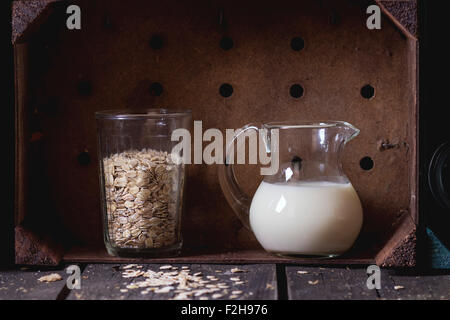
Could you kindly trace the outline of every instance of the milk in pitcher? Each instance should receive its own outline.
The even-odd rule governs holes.
[[[250,225],[258,241],[268,252],[299,255],[337,256],[350,248],[356,239],[361,228],[363,219],[361,203],[351,183],[339,183],[322,181],[314,182],[305,182],[299,181],[283,183],[270,183],[262,181],[253,198],[250,209]]]

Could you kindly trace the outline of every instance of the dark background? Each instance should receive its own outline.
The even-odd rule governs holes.
[[[430,191],[428,184],[428,168],[432,157],[435,151],[442,143],[450,141],[449,108],[449,84],[448,80],[450,63],[446,42],[447,34],[450,29],[447,15],[450,8],[446,1],[419,1],[420,50],[419,59],[420,63],[419,82],[420,101],[419,114],[420,139],[419,150],[420,175],[419,204],[422,219],[447,247],[450,248],[450,209],[439,206]],[[447,195],[450,194],[447,186]]]
[[[450,104],[448,99],[450,94],[449,74],[450,56],[447,48],[449,24],[448,13],[449,5],[444,1],[429,1],[423,0],[418,3],[419,10],[420,66],[420,90],[420,142],[419,146],[420,158],[420,198],[421,224],[427,224],[446,246],[450,248],[450,209],[439,207],[430,191],[427,178],[429,162],[436,148],[443,143],[450,140]],[[3,67],[1,71],[5,80],[2,85],[4,92],[2,96],[2,153],[4,159],[1,174],[4,187],[2,193],[3,205],[0,209],[0,267],[13,263],[14,227],[13,217],[14,191],[14,70],[13,50],[11,44],[11,0],[8,1],[1,1],[3,7],[1,11],[4,15],[1,28],[4,32],[3,53],[7,53],[2,56]]]

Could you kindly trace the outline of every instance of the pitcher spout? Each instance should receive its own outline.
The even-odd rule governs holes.
[[[359,135],[360,131],[360,130],[353,125],[347,122],[343,122],[341,123],[345,133],[344,137],[344,143],[346,143],[350,141]]]

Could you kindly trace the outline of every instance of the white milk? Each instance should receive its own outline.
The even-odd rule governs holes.
[[[276,253],[312,255],[338,255],[349,249],[356,239],[361,229],[363,217],[361,204],[356,192],[350,183],[314,182],[300,182],[293,184],[275,184],[262,182],[258,188],[253,198],[250,209],[250,225],[257,239],[265,250]]]

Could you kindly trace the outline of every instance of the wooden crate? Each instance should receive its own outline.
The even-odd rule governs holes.
[[[250,232],[243,228],[222,195],[217,178],[215,166],[193,165],[189,167],[186,211],[183,217],[184,250],[181,257],[150,261],[239,263],[268,262],[295,263],[355,264],[375,263],[385,266],[413,266],[416,262],[418,219],[418,183],[417,162],[418,144],[417,55],[418,41],[415,35],[415,1],[364,1],[350,0],[328,1],[202,1],[190,2],[136,0],[132,2],[103,0],[87,1],[26,0],[13,3],[13,39],[15,55],[16,95],[16,175],[15,188],[16,264],[57,264],[61,261],[97,262],[132,260],[107,256],[103,244],[98,178],[97,138],[94,111],[110,108],[134,108],[165,107],[192,110],[194,120],[202,120],[204,128],[237,128],[252,121],[309,120],[346,120],[362,130],[360,136],[349,144],[343,157],[344,168],[363,202],[364,212],[363,230],[354,247],[342,257],[328,260],[282,259],[265,253]],[[381,30],[369,30],[366,26],[366,6],[376,3],[381,6],[383,13]],[[67,5],[77,3],[82,11],[82,30],[67,30]],[[257,188],[256,169],[241,170],[245,190],[251,193]],[[289,95],[292,84],[301,84],[305,93],[299,99]],[[218,89],[225,83],[232,84],[234,91],[230,97],[222,97]],[[364,98],[361,89],[368,85],[375,89],[375,95],[369,99]],[[371,158],[375,166],[369,170],[362,170],[361,159]],[[296,51],[299,37],[304,41],[304,48]]]

